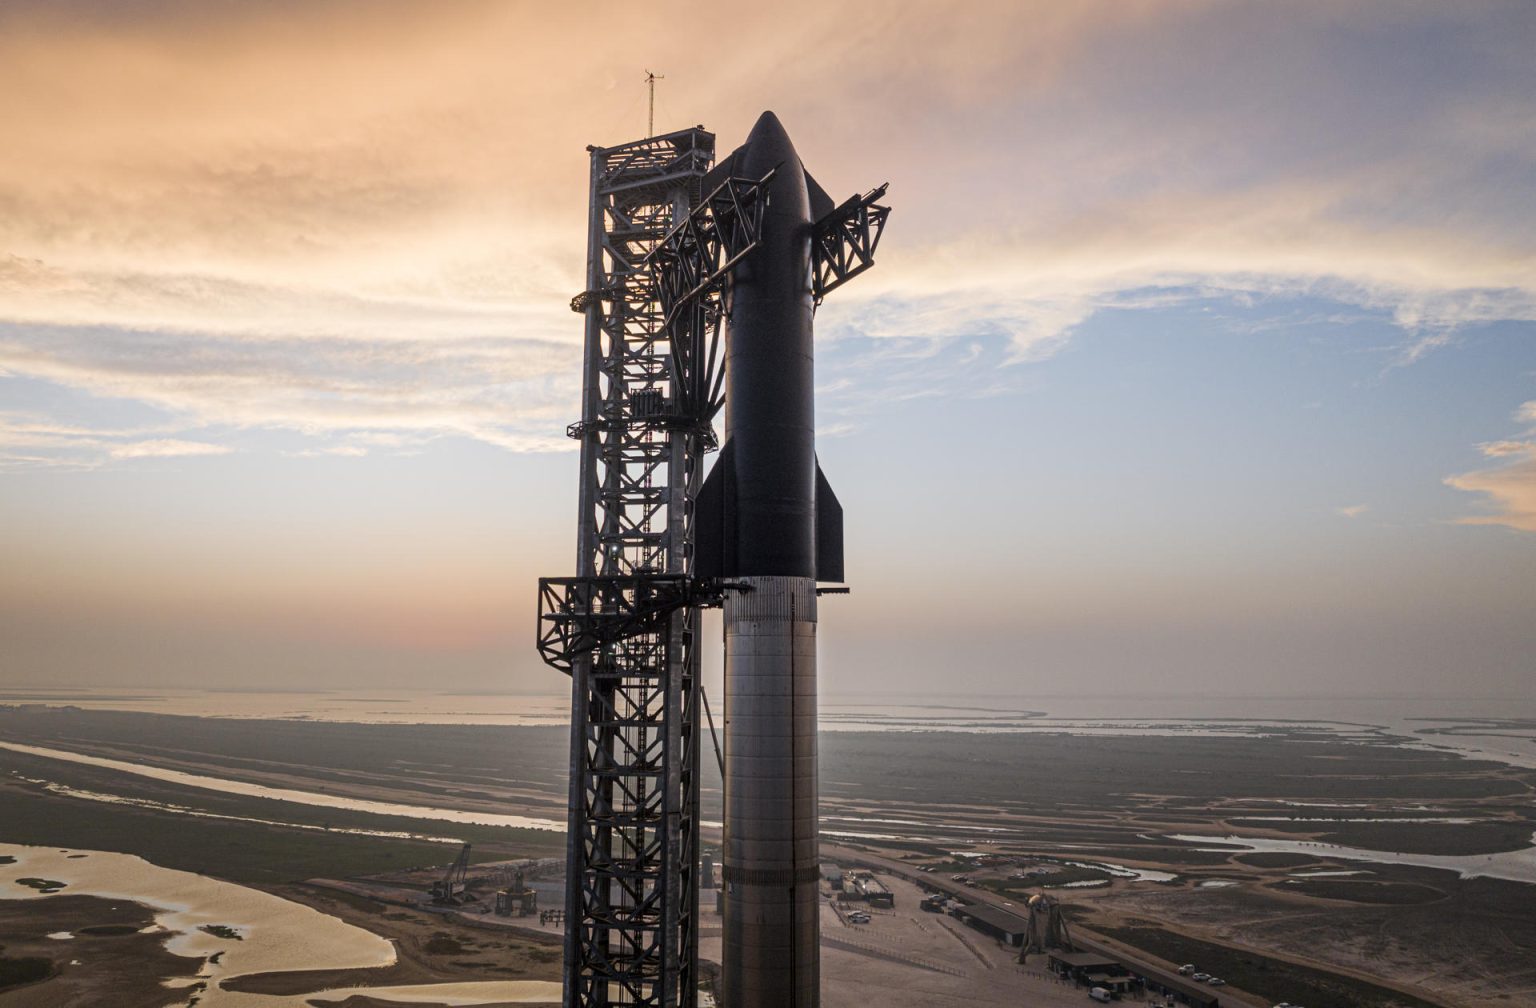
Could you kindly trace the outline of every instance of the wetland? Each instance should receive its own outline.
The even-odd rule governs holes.
[[[1448,946],[1438,937],[1446,925],[1485,939],[1482,948],[1536,947],[1536,875],[1526,876],[1536,824],[1536,770],[1354,724],[1336,731],[1307,723],[1152,732],[836,730],[822,734],[822,823],[830,844],[928,877],[970,869],[980,894],[1007,903],[1048,888],[1079,911],[1086,926],[1139,934],[1152,918],[1170,935],[1309,970],[1401,994],[1404,1004],[1531,1004],[1536,964],[1518,958],[1513,972],[1471,941]],[[251,720],[29,706],[0,710],[0,842],[137,854],[155,865],[254,886],[389,939],[401,957],[393,966],[320,966],[299,972],[229,972],[236,949],[254,940],[237,914],[212,914],[198,925],[233,929],[243,940],[199,930],[199,938],[225,949],[222,991],[296,997],[307,983],[350,989],[479,982],[492,974],[531,980],[557,976],[558,948],[534,934],[486,936],[461,923],[368,896],[373,887],[418,887],[466,841],[479,864],[559,856],[562,834],[527,824],[563,817],[567,734],[562,726]],[[74,891],[69,872],[19,864],[9,877],[67,883],[54,900]],[[719,793],[712,761],[704,760],[704,819],[718,821]],[[1140,933],[1141,942],[1171,948],[1170,940]]]

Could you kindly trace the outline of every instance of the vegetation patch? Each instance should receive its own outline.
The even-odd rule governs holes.
[[[462,943],[446,934],[440,932],[433,935],[425,944],[424,949],[428,954],[437,955],[460,955],[468,951]]]
[[[6,957],[0,954],[0,991],[46,979],[53,974],[53,965],[50,959],[39,957]]]
[[[1378,905],[1418,905],[1437,902],[1447,897],[1446,893],[1430,886],[1410,883],[1333,879],[1288,879],[1274,886],[1281,891],[1295,893],[1319,898]]]
[[[32,877],[16,879],[16,883],[45,893],[56,892],[64,888],[66,883],[54,880]]]
[[[1022,900],[1043,888],[1056,888],[1071,885],[1086,888],[1088,883],[1109,884],[1114,876],[1099,869],[1074,866],[1062,866],[1044,874],[1032,876],[1026,880],[1016,879],[977,879],[974,884],[978,887],[1008,898]]]
[[[1157,927],[1111,927],[1095,926],[1094,930],[1173,963],[1196,963],[1199,969],[1222,978],[1273,1003],[1288,1001],[1294,1004],[1349,1006],[1353,1008],[1441,1008],[1433,1002],[1350,977],[1194,938]]]
[[[1156,847],[1119,845],[1100,849],[1096,853],[1103,857],[1113,859],[1120,857],[1132,860],[1139,860],[1171,866],[1217,866],[1227,863],[1229,856],[1226,850],[1207,851],[1189,847],[1178,846]]]
[[[106,924],[102,925],[92,925],[78,928],[75,934],[101,937],[116,937],[136,934],[140,930],[137,926],[129,924]]]
[[[1317,863],[1318,859],[1307,855],[1276,852],[1258,852],[1239,855],[1231,860],[1255,867],[1266,868],[1295,868]]]
[[[1474,855],[1519,850],[1530,846],[1532,827],[1528,822],[1490,821],[1467,823],[1380,822],[1326,823],[1293,820],[1256,822],[1247,821],[1248,825],[1316,837],[1323,842],[1358,848],[1403,854]],[[1245,820],[1233,819],[1233,825],[1243,824]]]
[[[237,882],[276,883],[317,877],[340,878],[442,862],[445,858],[443,844],[274,827],[253,827],[249,823],[197,818],[128,806],[102,804],[0,785],[0,839],[13,843],[130,852],[161,866],[202,873]]]
[[[236,929],[230,926],[221,924],[202,925],[199,930],[218,938],[228,940],[243,941],[243,935]]]

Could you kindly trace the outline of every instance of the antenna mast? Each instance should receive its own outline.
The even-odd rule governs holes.
[[[655,90],[657,80],[664,79],[664,75],[658,75],[646,69],[646,80],[649,90],[649,107],[647,136],[654,136]]]

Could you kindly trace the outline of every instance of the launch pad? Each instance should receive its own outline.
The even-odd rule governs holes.
[[[807,1008],[817,1003],[815,636],[817,581],[842,582],[841,509],[814,455],[812,316],[824,295],[870,266],[885,222],[884,186],[836,205],[804,170],[777,118],[766,112],[744,145],[714,167],[714,136],[698,127],[609,148],[591,148],[587,286],[571,303],[585,318],[582,417],[567,430],[580,444],[576,575],[540,581],[537,643],[544,660],[573,677],[563,1004],[572,1008],[618,1005],[695,1006],[698,998],[699,754],[706,702],[699,679],[700,609],[720,605],[726,611],[724,921],[723,992],[727,1008]],[[722,454],[705,483],[703,458],[719,446]],[[713,421],[726,410],[725,438],[717,439]]]

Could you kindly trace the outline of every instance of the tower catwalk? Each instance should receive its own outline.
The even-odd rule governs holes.
[[[711,170],[713,136],[698,128],[611,148],[593,148],[587,289],[571,305],[586,316],[582,420],[569,429],[581,443],[577,577],[540,579],[537,645],[546,661],[572,675],[572,726],[564,999],[567,1008],[619,1005],[694,1006],[697,1000],[699,613],[702,606],[724,606],[726,663],[723,1003],[726,1008],[814,1008],[818,1002],[816,711],[816,612],[821,581],[842,581],[842,511],[815,458],[812,316],[825,294],[869,267],[885,221],[884,186],[836,205],[805,171],[776,116],[764,112],[745,144]],[[726,441],[707,481],[701,480],[703,456],[716,447],[712,420],[727,407]]]

